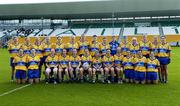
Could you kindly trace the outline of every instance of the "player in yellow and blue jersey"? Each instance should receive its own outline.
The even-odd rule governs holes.
[[[77,80],[76,81],[81,78],[78,77],[80,76],[78,76],[81,64],[81,59],[79,55],[78,57],[77,50],[78,49],[73,49],[73,54],[74,55],[70,56],[69,63],[69,70],[71,81]]]
[[[24,43],[21,47],[24,51],[24,55],[27,56],[29,56],[31,52],[30,52],[33,47],[31,43],[30,42],[30,38],[26,37],[25,38]]]
[[[103,37],[103,41],[100,45],[100,49],[102,57],[105,56],[108,49],[110,50],[110,46],[108,42],[107,43],[107,38],[105,37]]]
[[[123,70],[124,74],[125,82],[126,82],[129,83],[127,82],[133,83],[135,77],[134,66],[134,58],[130,51],[127,51],[127,56],[123,58],[122,63]]]
[[[52,44],[52,48],[54,48],[57,56],[61,56],[62,52],[64,48],[64,44],[62,42],[62,38],[59,36],[58,35],[56,43],[54,43]]]
[[[101,82],[104,83],[104,71],[102,67],[102,59],[99,53],[99,51],[96,51],[94,56],[92,60],[93,74],[93,83],[95,83],[96,79],[96,75],[100,73],[101,75]]]
[[[47,58],[49,54],[51,54],[52,45],[51,45],[49,37],[47,37],[46,36],[45,41],[42,45],[43,45],[43,60],[42,58],[43,63],[45,66],[46,69],[46,58]]]
[[[78,47],[78,43],[76,43],[75,38],[75,36],[71,36],[70,44],[69,42],[66,47],[66,48],[68,52],[68,55],[71,56],[73,55],[73,51],[74,49],[78,50],[79,46]]]
[[[122,64],[123,57],[124,57],[121,53],[121,48],[119,47],[118,46],[116,55],[114,55],[114,68],[115,70],[118,83],[118,84],[122,84],[123,80],[122,82],[123,75]]]
[[[16,37],[14,37],[11,42],[8,43],[8,50],[10,54],[10,59],[11,73],[11,81],[14,81],[14,74],[15,68],[13,62],[14,59],[17,55],[21,46],[18,42],[18,38]]]
[[[111,52],[111,55],[115,55],[117,51],[118,45],[119,47],[119,43],[120,42],[116,41],[116,39],[114,35],[112,37],[112,41],[109,43]]]
[[[127,51],[129,51],[129,41],[128,43],[127,38],[128,37],[124,36],[123,40],[120,44],[120,48],[121,48],[122,55],[126,56],[127,55]]]
[[[18,53],[19,54],[15,56],[13,62],[15,66],[15,73],[16,81],[19,85],[20,84],[22,83],[23,85],[26,81],[26,77],[27,67],[26,68],[27,64],[27,56],[24,55],[24,53],[23,49],[20,48]]]
[[[81,56],[85,54],[85,49],[88,49],[89,47],[89,43],[85,40],[85,36],[81,36],[80,42],[79,43],[79,47],[78,54]]]
[[[151,43],[147,40],[147,36],[145,35],[144,34],[142,41],[139,43],[140,49],[142,52],[143,56],[146,56],[144,57],[149,58],[150,48]]]
[[[40,74],[38,75],[40,75],[39,79],[41,76],[41,71],[43,63],[43,47],[41,42],[39,38],[36,38],[36,39],[32,48],[35,49],[36,53],[36,57],[37,55],[40,59],[39,68]]]
[[[150,51],[152,51],[153,52],[155,57],[158,59],[158,57],[159,47],[158,36],[154,36],[154,39],[150,46]],[[159,69],[158,71],[158,75],[160,82],[161,80],[161,74]]]
[[[132,40],[131,44],[129,45],[129,49],[131,53],[133,56],[134,57],[136,57],[138,52],[140,48],[138,42],[137,43],[137,38],[133,37]]]
[[[110,52],[111,53],[110,49],[107,49],[106,55],[103,57],[103,65],[105,73],[105,79],[107,83],[115,82],[114,81],[114,76],[115,72],[114,71],[114,66],[113,68],[114,64],[114,58],[115,57],[111,56]],[[109,77],[110,74],[111,78],[111,82],[108,77]]]
[[[81,64],[82,62],[81,66],[79,76],[80,74],[80,81],[83,82],[83,75],[84,75],[88,74],[88,78],[89,82],[92,82],[93,77],[92,72],[92,67],[91,69],[92,63],[91,65],[92,61],[92,56],[90,54],[88,49],[85,49],[84,52],[85,53],[81,58]]]
[[[59,56],[59,70],[58,74],[59,82],[62,82],[64,79],[63,75],[64,76],[65,73],[67,81],[69,81],[69,70],[68,72],[69,66],[69,56],[67,54],[67,50],[65,49],[62,50],[62,55]]]
[[[46,81],[47,85],[50,81],[51,83],[51,78],[49,77],[54,76],[54,79],[52,79],[55,85],[57,82],[57,75],[58,69],[59,63],[58,65],[59,59],[58,57],[55,53],[55,49],[51,49],[51,52],[48,57],[47,56],[45,63],[46,61],[46,67],[47,67],[45,71],[46,79]]]
[[[138,84],[138,83],[145,84],[146,80],[146,65],[147,61],[146,56],[145,58],[142,54],[142,51],[138,51],[138,53],[137,57],[134,58],[134,64],[135,68],[134,66],[135,73],[135,77],[134,80],[135,78],[135,83]]]
[[[27,58],[28,77],[29,83],[31,84],[35,82],[35,83],[39,83],[40,77],[40,72],[39,67],[40,61],[40,57],[36,55],[36,50],[35,49],[31,49],[31,53]]]
[[[155,58],[154,52],[150,52],[150,56],[147,60],[147,82],[150,83],[157,84],[158,82],[158,70],[160,70],[160,65],[159,61]]]
[[[91,44],[89,46],[91,56],[94,57],[94,55],[96,51],[100,51],[100,46],[98,41],[97,40],[97,36],[95,35],[93,35],[93,40]]]
[[[162,81],[160,82],[167,83],[168,79],[167,76],[168,78],[167,66],[170,62],[171,50],[171,46],[166,42],[166,38],[163,36],[162,38],[161,36],[161,41],[159,45],[159,46],[158,50],[159,48],[158,59],[160,63],[161,70],[161,74],[162,80],[161,78]]]

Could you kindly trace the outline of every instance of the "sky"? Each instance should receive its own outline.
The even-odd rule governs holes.
[[[0,0],[0,4],[22,4],[35,3],[48,3],[61,2],[79,2],[92,1],[101,1],[99,0]]]

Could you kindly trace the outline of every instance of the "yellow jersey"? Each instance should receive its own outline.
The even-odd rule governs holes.
[[[122,61],[124,57],[125,56],[121,55],[120,56],[116,54],[115,56],[114,54],[114,62],[115,66],[121,66],[122,65]]]
[[[138,44],[140,45],[140,49],[142,52],[143,56],[149,55],[150,51],[150,42],[142,42],[142,41]]]
[[[41,59],[43,56],[43,46],[41,45],[33,45],[33,47],[36,51],[36,55],[40,57]]]
[[[55,48],[56,55],[60,56],[61,55],[64,48],[64,44],[60,43],[62,44],[58,43],[55,43],[51,45],[54,45],[54,50]]]
[[[101,57],[95,58],[97,57],[93,57],[92,60],[92,64],[95,66],[101,66],[102,64],[102,58]]]
[[[121,43],[120,46],[122,54],[122,55],[126,56],[127,55],[127,51],[129,51],[129,43],[124,44],[126,43]]]
[[[145,57],[139,58],[135,57],[137,58],[134,58],[135,69],[133,70],[140,72],[146,72],[146,67],[147,59]]]
[[[147,72],[158,72],[158,68],[156,68],[160,66],[160,65],[159,61],[156,59],[151,60],[150,58],[148,59],[147,60]]]
[[[8,50],[11,56],[11,57],[15,58],[13,57],[17,56],[18,53],[21,46],[21,45],[17,43],[18,44],[9,44],[8,46]]]
[[[131,53],[132,53],[135,58],[139,50],[139,45],[137,43],[136,45],[130,44],[129,48]]]
[[[91,43],[89,47],[91,56],[94,56],[95,52],[100,50],[100,47],[98,42],[94,43]]]
[[[151,42],[150,48],[153,53],[154,51],[154,54],[157,58],[158,54],[158,48],[159,44],[156,44],[156,45],[152,43]]]
[[[128,57],[124,57],[122,61],[123,69],[126,70],[133,70],[134,68],[134,58],[133,57],[129,57],[128,59]]]
[[[70,61],[72,67],[74,68],[78,66],[81,61],[81,60],[80,56],[76,55],[78,56],[70,56],[69,62]]]
[[[54,67],[58,65],[59,59],[57,55],[56,54],[53,58],[50,54],[46,59],[46,63],[50,66],[48,67]]]
[[[68,52],[68,55],[73,55],[73,49],[77,49],[76,50],[79,48],[78,43],[73,43],[75,44],[69,43],[68,43],[66,47]]]
[[[103,58],[103,60],[102,60],[105,65],[112,65],[114,61],[114,57],[113,56],[109,56],[105,55]]]
[[[59,58],[59,61],[61,68],[67,68],[69,64],[69,59],[71,58],[67,55],[65,56],[61,55]]]
[[[24,52],[24,55],[29,56],[31,54],[31,50],[33,47],[31,44],[27,45],[28,44],[24,44],[23,46],[22,44],[22,48]]]
[[[39,66],[40,58],[41,57],[37,56],[32,57],[34,56],[29,56],[27,57],[28,69],[35,70],[39,69]]]
[[[159,49],[158,47],[159,50],[158,57],[170,57],[170,55],[169,55],[171,50],[171,46],[167,43],[163,45],[161,44],[159,44]]]
[[[25,56],[25,55],[21,57],[17,55],[16,57],[15,55],[13,62],[15,65],[15,69],[16,71],[19,70],[27,71],[27,66],[26,68],[27,62],[27,56]]]
[[[100,44],[100,49],[102,54],[105,54],[107,51],[107,49],[110,49],[110,45],[107,43],[108,44],[103,45],[105,44]]]
[[[87,42],[79,42],[79,50],[78,54],[80,55],[84,55],[85,54],[84,50],[89,48],[89,43]]]
[[[91,64],[92,60],[92,56],[90,54],[89,56],[83,55],[81,58],[81,60],[82,64],[86,63],[86,62],[90,64]]]
[[[48,56],[51,52],[52,45],[50,44],[48,44],[44,43],[43,46],[43,56]]]

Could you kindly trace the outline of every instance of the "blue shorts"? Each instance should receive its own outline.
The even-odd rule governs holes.
[[[158,73],[156,72],[147,72],[147,80],[152,80],[150,81],[158,80]]]
[[[130,69],[131,70],[124,70],[124,74],[126,79],[134,79],[134,70]]]
[[[39,78],[40,74],[39,70],[28,70],[28,79],[30,79]]]
[[[159,57],[158,59],[161,65],[168,65],[170,62],[170,58],[166,57]]]
[[[14,63],[13,62],[14,58],[12,56],[10,59],[10,66],[13,67],[14,67]]]
[[[142,81],[146,80],[146,72],[143,72],[135,71],[135,78],[133,78],[137,81]]]
[[[26,79],[26,71],[20,70],[16,70],[16,71],[15,75],[16,79]]]

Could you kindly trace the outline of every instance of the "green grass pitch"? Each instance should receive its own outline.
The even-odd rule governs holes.
[[[174,106],[175,105],[180,106],[180,65],[180,48],[174,46],[172,53],[172,63],[168,66],[169,72],[169,80],[168,84],[148,85],[125,84],[121,85],[115,84],[87,84],[89,83],[81,84],[61,84],[55,85],[51,84],[45,85],[47,84],[42,83],[35,85],[31,85],[27,87],[9,94],[0,97],[0,106],[36,106],[40,105],[45,106],[59,106],[63,105],[68,106],[74,105],[72,106],[104,106],[109,105],[113,106],[126,105],[132,105],[141,106],[148,105],[146,106],[155,105],[161,106],[168,105]],[[10,74],[9,59],[9,55],[6,49],[0,49],[0,94],[2,94],[9,91],[19,87],[20,87],[25,85],[18,85],[14,83],[10,82]]]

